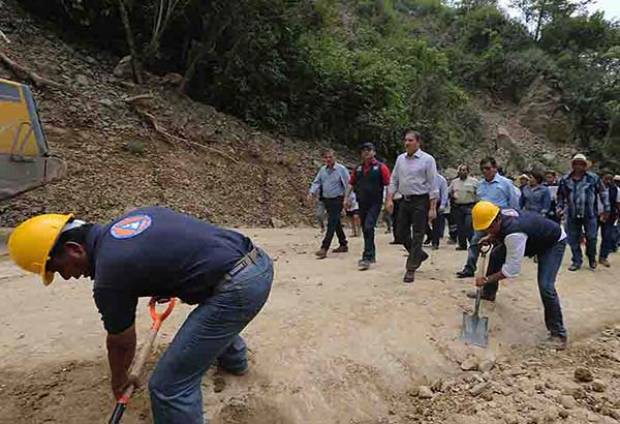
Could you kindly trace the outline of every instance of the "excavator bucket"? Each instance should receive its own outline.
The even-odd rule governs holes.
[[[60,159],[51,155],[37,112],[36,105],[31,90],[27,85],[0,79],[0,201],[47,183],[62,176],[66,169],[65,163]]]

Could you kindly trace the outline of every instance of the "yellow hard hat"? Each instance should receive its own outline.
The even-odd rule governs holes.
[[[488,229],[500,212],[500,208],[494,204],[490,202],[486,201],[480,201],[472,208],[472,215],[473,227],[475,231],[483,231]]]
[[[54,273],[46,271],[46,265],[51,251],[59,237],[63,228],[72,217],[72,214],[44,214],[29,219],[17,226],[10,236],[8,242],[8,248],[9,254],[13,261],[21,268],[27,271],[41,275],[44,285],[48,285],[53,281]]]

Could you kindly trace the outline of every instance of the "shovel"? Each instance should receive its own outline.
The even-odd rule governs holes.
[[[463,311],[463,319],[461,336],[461,340],[470,344],[485,348],[488,344],[488,317],[479,317],[479,311],[481,299],[482,288],[478,287],[477,289],[474,312],[471,315]],[[480,246],[480,253],[482,257],[482,264],[478,268],[478,276],[484,276],[486,272],[486,255],[490,249],[490,245]]]
[[[131,369],[131,375],[139,377],[151,351],[156,337],[163,321],[170,315],[176,303],[176,298],[170,298],[167,308],[162,313],[158,313],[156,307],[157,300],[154,297],[149,300],[149,310],[152,320],[151,331],[148,339],[140,352]],[[129,401],[135,389],[133,384],[126,388],[122,395],[118,399],[111,417],[108,424],[119,424],[121,419]]]

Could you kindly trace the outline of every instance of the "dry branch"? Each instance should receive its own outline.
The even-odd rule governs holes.
[[[10,40],[8,38],[1,29],[0,32],[0,38],[4,40],[7,44],[10,44]]]
[[[240,162],[228,154],[214,147],[205,145],[182,138],[171,134],[162,127],[155,116],[151,113],[146,111],[135,104],[137,101],[154,98],[149,94],[143,94],[124,99],[125,101],[133,107],[134,111],[148,123],[155,131],[157,133],[163,137],[166,143],[173,145],[177,143],[181,143],[191,147],[197,147],[219,155],[236,164]]]
[[[62,88],[62,85],[56,82],[43,77],[39,75],[35,72],[30,70],[9,58],[4,52],[0,51],[0,61],[14,73],[17,77],[30,80],[38,87],[50,86],[56,88]]]
[[[131,104],[135,102],[138,102],[144,100],[151,100],[155,97],[151,94],[139,94],[141,95],[137,95],[125,98],[124,101]]]

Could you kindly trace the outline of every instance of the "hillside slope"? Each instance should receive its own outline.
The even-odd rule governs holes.
[[[47,78],[62,84],[63,89],[33,87],[44,129],[52,150],[68,162],[68,174],[61,180],[0,203],[0,226],[9,226],[34,213],[62,211],[73,212],[86,219],[101,220],[110,218],[130,207],[151,204],[166,205],[221,224],[271,225],[274,218],[290,225],[306,221],[311,211],[303,204],[307,187],[319,163],[320,143],[295,140],[258,131],[238,120],[178,94],[164,79],[147,74],[147,80],[141,87],[114,76],[113,71],[118,59],[102,53],[68,45],[51,30],[21,11],[13,1],[4,3],[0,26],[11,42],[0,47],[13,60]],[[17,79],[6,67],[0,66],[0,78]],[[126,98],[148,94],[146,99],[127,103]],[[151,117],[155,119],[160,131],[154,129]]]

